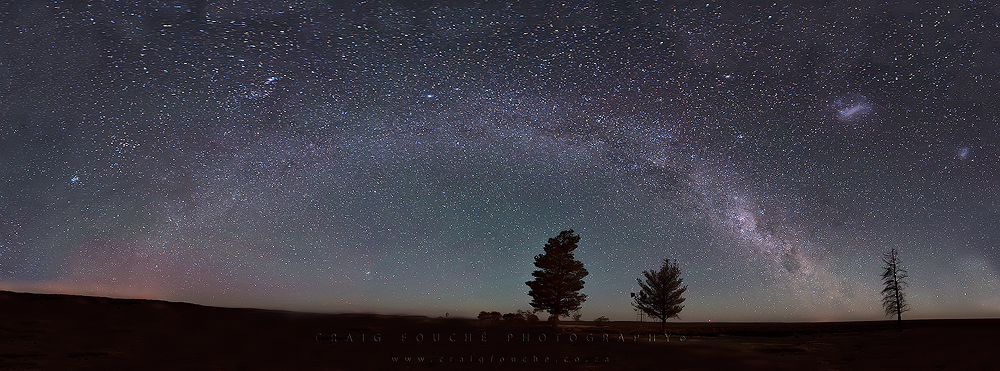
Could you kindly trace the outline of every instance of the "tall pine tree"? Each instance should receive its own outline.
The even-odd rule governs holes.
[[[680,270],[676,263],[672,263],[669,259],[665,259],[659,271],[644,271],[645,282],[637,278],[640,288],[639,293],[632,293],[634,307],[650,316],[661,319],[661,332],[665,332],[665,323],[668,318],[677,317],[684,306],[680,304],[686,300],[681,295],[686,291],[687,286],[681,287],[683,279],[680,278]]]
[[[589,274],[581,262],[576,260],[573,253],[580,239],[579,235],[574,235],[573,230],[563,231],[554,238],[550,238],[544,248],[544,254],[536,255],[534,265],[539,269],[532,273],[534,280],[526,282],[530,289],[528,294],[532,297],[531,305],[535,311],[546,311],[554,318],[554,326],[560,316],[567,316],[572,312],[580,309],[587,296],[579,292],[583,287],[585,283],[582,279]]]

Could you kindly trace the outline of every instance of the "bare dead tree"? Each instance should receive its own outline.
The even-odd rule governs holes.
[[[907,285],[906,278],[908,278],[907,271],[901,267],[900,261],[897,250],[894,248],[889,252],[884,254],[882,258],[883,264],[883,269],[882,278],[884,287],[881,292],[882,298],[882,305],[885,311],[886,316],[896,315],[897,319],[897,330],[901,332],[901,314],[910,309],[903,290]]]

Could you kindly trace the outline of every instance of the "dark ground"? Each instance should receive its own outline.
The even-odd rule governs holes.
[[[599,327],[591,323],[562,322],[558,331],[545,324],[484,324],[475,320],[353,314],[314,314],[248,309],[220,308],[160,301],[0,292],[0,370],[77,369],[238,369],[353,370],[360,369],[419,370],[567,369],[652,370],[722,369],[745,370],[987,370],[1000,368],[1000,319],[904,321],[904,332],[897,332],[893,321],[824,323],[668,323],[669,343],[661,333],[650,343],[649,333],[659,331],[659,323],[612,322]]]

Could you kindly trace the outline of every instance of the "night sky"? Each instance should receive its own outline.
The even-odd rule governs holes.
[[[172,300],[214,305],[333,312],[474,316],[480,311],[530,309],[527,282],[547,239],[571,228],[582,236],[576,256],[587,267],[583,319],[635,320],[629,296],[643,270],[657,269],[665,257],[677,261],[688,289],[682,321],[882,320],[880,255],[896,247],[910,276],[908,318],[1000,317],[1000,52],[1000,9],[979,1],[898,3],[831,1],[818,5],[746,5],[739,2],[519,2],[463,2],[183,1],[17,1],[0,3],[0,289]]]

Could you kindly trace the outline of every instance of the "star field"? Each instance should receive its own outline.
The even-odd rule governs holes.
[[[637,290],[635,279],[667,258],[678,262],[688,291],[683,321],[880,320],[880,255],[896,247],[910,275],[911,318],[994,317],[1000,314],[1000,191],[998,9],[972,1],[895,5],[841,1],[815,5],[642,2],[616,5],[585,1],[554,4],[438,1],[420,5],[386,2],[351,3],[244,1],[73,2],[55,1],[0,4],[0,289],[163,299],[205,304],[315,311],[475,316],[479,311],[527,309],[533,258],[549,238],[571,228],[582,236],[576,256],[588,268],[582,318],[635,319],[628,294]]]

